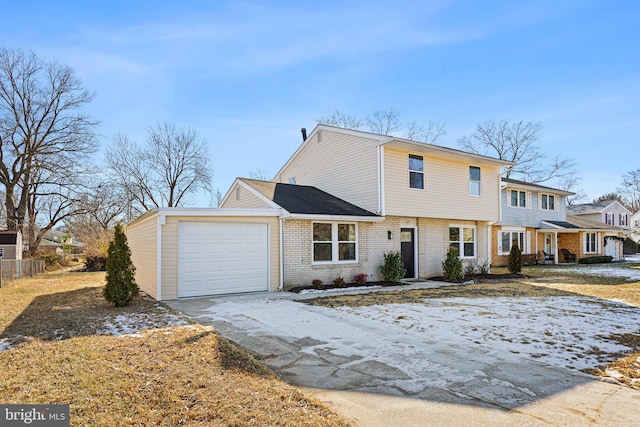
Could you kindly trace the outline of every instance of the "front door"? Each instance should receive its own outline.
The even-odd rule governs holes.
[[[415,278],[415,269],[414,234],[414,228],[401,228],[401,254],[403,263],[406,270],[405,278]]]

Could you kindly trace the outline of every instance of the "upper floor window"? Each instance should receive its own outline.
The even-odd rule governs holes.
[[[628,226],[628,215],[624,214],[619,214],[619,225],[622,226]]]
[[[541,209],[544,210],[555,210],[555,196],[553,195],[545,194],[541,194]]]
[[[314,263],[328,263],[351,262],[357,261],[357,227],[355,223],[313,223],[313,259]]]
[[[450,226],[449,231],[449,247],[457,249],[460,258],[476,258],[476,231],[475,227],[469,226]]]
[[[409,170],[409,184],[410,188],[419,189],[424,189],[424,163],[423,156],[409,154],[408,160]]]
[[[597,251],[597,244],[596,235],[598,235],[594,232],[589,232],[584,234],[585,238],[585,242],[584,240],[585,245],[584,250],[585,254],[596,253]]]
[[[526,203],[527,195],[525,191],[511,190],[510,191],[510,206],[513,207],[520,207],[524,208],[527,206]]]
[[[475,196],[480,196],[481,172],[481,167],[469,166],[469,194]]]
[[[605,223],[608,225],[614,225],[614,214],[609,213],[605,213]]]

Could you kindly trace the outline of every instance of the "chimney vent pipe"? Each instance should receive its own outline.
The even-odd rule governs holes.
[[[306,141],[307,137],[307,133],[306,128],[301,128],[301,130],[303,142]]]

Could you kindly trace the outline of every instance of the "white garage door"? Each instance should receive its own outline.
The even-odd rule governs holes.
[[[268,290],[268,224],[213,223],[199,222],[179,222],[178,239],[178,297],[185,297],[243,292],[264,291]]]

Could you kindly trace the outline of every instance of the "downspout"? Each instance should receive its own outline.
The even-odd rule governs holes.
[[[492,255],[492,226],[490,223],[487,228],[488,228],[488,238],[487,242],[488,258],[488,266],[487,264],[489,274],[491,273]]]
[[[378,190],[378,208],[377,213],[379,214],[381,213],[382,197],[381,170],[381,147],[379,144],[377,147],[377,168]]]
[[[283,255],[283,220],[280,216],[279,221],[279,267],[280,271],[279,278],[279,290],[283,291],[283,274],[284,270],[283,265],[284,260]]]
[[[385,217],[386,213],[385,205],[384,180],[384,148],[381,144],[379,147],[380,152],[379,172],[378,170],[379,176],[379,185],[380,209],[380,215]]]

